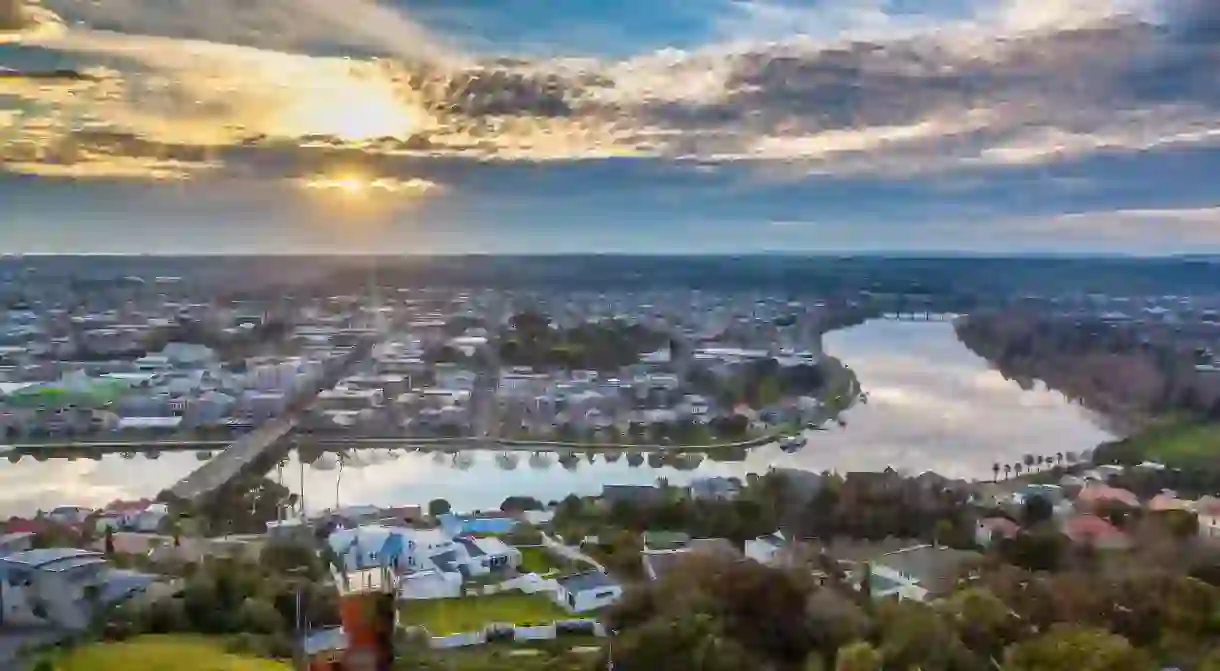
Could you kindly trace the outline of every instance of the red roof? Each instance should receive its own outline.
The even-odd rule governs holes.
[[[1129,490],[1112,487],[1102,484],[1090,484],[1082,489],[1078,496],[1078,500],[1085,503],[1096,504],[1108,501],[1115,501],[1131,507],[1139,507],[1140,503],[1139,498]]]
[[[1094,515],[1078,515],[1067,520],[1063,527],[1063,533],[1075,542],[1096,539],[1110,539],[1126,537],[1124,533],[1108,521]]]

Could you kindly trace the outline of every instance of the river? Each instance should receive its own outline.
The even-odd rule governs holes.
[[[992,463],[1014,463],[1028,453],[1050,455],[1062,451],[1083,451],[1111,438],[1087,412],[1039,383],[1027,390],[1005,379],[957,341],[949,322],[893,322],[877,320],[826,335],[825,349],[855,370],[869,400],[845,412],[846,426],[808,433],[806,448],[788,455],[773,445],[754,449],[740,462],[716,462],[706,459],[694,469],[632,465],[625,457],[611,464],[602,454],[590,461],[584,456],[566,468],[551,457],[547,463],[531,462],[530,455],[520,454],[514,469],[494,452],[468,452],[455,459],[453,455],[412,453],[364,458],[378,463],[338,470],[301,469],[293,458],[282,472],[283,482],[296,491],[304,489],[307,506],[311,511],[339,504],[425,503],[434,498],[446,498],[459,510],[495,508],[508,495],[531,495],[546,501],[572,494],[595,494],[606,484],[647,484],[663,477],[675,485],[706,475],[741,475],[764,472],[773,466],[823,471],[879,470],[889,466],[913,474],[929,469],[950,477],[991,478]],[[0,459],[0,516],[29,513],[61,504],[100,505],[117,498],[151,497],[199,464],[192,453],[164,453],[155,461],[141,455],[127,461],[115,454],[98,461],[35,460],[29,456],[15,464]]]

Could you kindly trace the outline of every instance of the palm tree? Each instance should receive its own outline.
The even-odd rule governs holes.
[[[1023,470],[1023,464],[1019,462],[1014,464],[1014,470],[1018,479],[1021,475]]]
[[[1005,475],[1006,480],[1011,477],[1012,470],[1012,466],[1009,464],[1004,464],[1003,468]]]
[[[1042,470],[1046,462],[1046,458],[1042,455],[1038,455],[1036,458],[1036,462],[1039,470]]]
[[[992,467],[993,475],[993,482],[998,481],[1001,468],[1000,464],[997,462],[993,464],[993,469]]]
[[[1056,453],[1055,457],[1057,465],[1062,466],[1064,459],[1065,454],[1061,451]]]

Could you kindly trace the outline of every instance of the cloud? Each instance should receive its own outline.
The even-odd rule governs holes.
[[[83,4],[52,0],[47,6],[88,25],[22,38],[26,45],[70,56],[104,75],[91,82],[25,84],[14,96],[26,103],[0,151],[6,169],[30,170],[35,163],[111,163],[126,149],[132,159],[198,164],[198,175],[264,152],[293,156],[345,147],[366,155],[448,156],[540,161],[639,156],[782,164],[797,174],[909,174],[1050,163],[1093,154],[1212,144],[1220,139],[1220,85],[1209,74],[1220,61],[1220,49],[1211,44],[1171,50],[1152,14],[1152,0],[1084,0],[1068,4],[1009,0],[986,3],[927,3],[922,13],[897,13],[883,0],[807,4],[775,0],[730,2],[717,26],[719,41],[691,50],[667,49],[626,58],[499,58],[464,54],[452,46],[459,40],[427,29],[407,15],[369,1],[116,0]],[[1207,3],[1161,11],[1180,30],[1210,26],[1216,15]],[[342,58],[332,54],[354,48],[385,57]]]

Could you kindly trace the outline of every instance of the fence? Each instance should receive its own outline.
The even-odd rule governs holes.
[[[491,640],[511,640],[520,641],[553,640],[565,635],[592,635],[600,637],[606,636],[606,630],[599,621],[588,619],[557,620],[549,624],[525,626],[517,626],[501,623],[487,624],[482,631],[456,633],[443,636],[431,636],[424,627],[412,627],[411,630],[422,631],[427,634],[428,646],[434,649],[447,649],[482,645]]]

